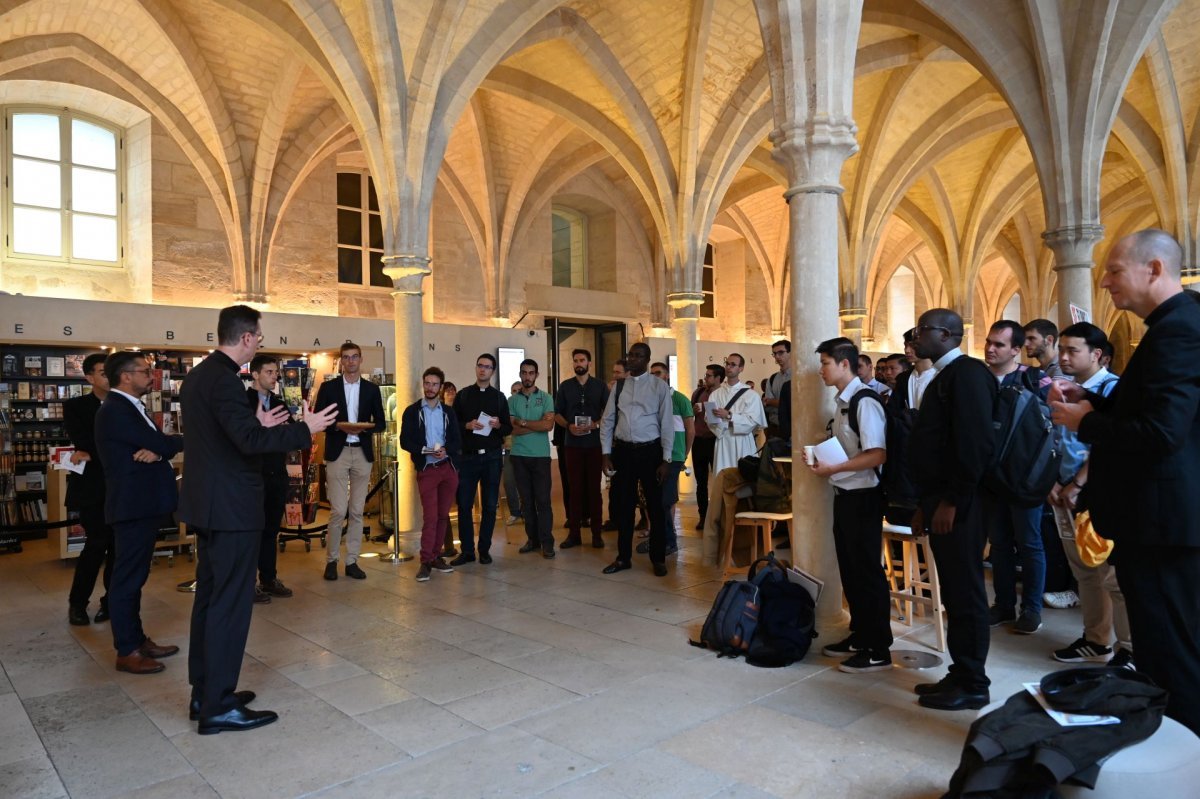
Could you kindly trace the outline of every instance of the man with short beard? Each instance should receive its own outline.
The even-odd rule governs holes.
[[[600,447],[599,422],[608,398],[608,389],[602,381],[590,375],[591,353],[585,349],[574,349],[572,353],[574,376],[560,383],[555,399],[555,422],[566,431],[564,447],[568,482],[571,488],[568,520],[569,536],[559,545],[563,550],[582,545],[581,531],[585,506],[591,525],[591,543],[594,548],[603,548],[604,544],[601,533],[603,519],[601,493],[602,451]]]
[[[1052,378],[1062,374],[1059,364],[1059,332],[1057,326],[1049,320],[1040,318],[1031,321],[1024,326],[1023,330],[1025,339],[1024,343],[1025,353],[1028,358],[1035,361],[1043,373]]]

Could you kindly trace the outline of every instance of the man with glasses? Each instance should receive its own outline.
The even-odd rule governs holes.
[[[386,420],[380,391],[377,385],[361,378],[362,351],[357,344],[346,342],[340,348],[340,367],[343,378],[326,381],[318,390],[315,408],[319,411],[332,406],[337,406],[337,426],[329,431],[325,438],[326,490],[330,505],[328,532],[327,562],[324,574],[325,580],[336,580],[343,524],[346,523],[346,576],[355,579],[365,579],[366,575],[357,564],[362,542],[363,513],[373,461],[372,433],[386,430]]]
[[[767,421],[767,437],[790,438],[790,431],[781,431],[779,419],[779,409],[782,387],[787,381],[791,380],[792,374],[790,359],[790,351],[791,345],[789,340],[785,339],[775,342],[772,346],[772,356],[779,368],[777,372],[772,374],[763,384],[763,392],[762,399]]]
[[[250,361],[262,343],[261,312],[242,304],[221,309],[217,326],[218,348],[186,375],[180,394],[189,443],[179,503],[179,517],[198,538],[198,558],[189,647],[189,683],[193,686],[188,718],[199,720],[199,734],[244,730],[270,724],[279,717],[272,711],[255,711],[245,707],[255,698],[253,692],[236,690],[251,618],[258,550],[265,518],[260,455],[309,448],[313,436],[333,423],[338,413],[334,407],[304,413],[303,424],[283,424],[289,414],[282,406],[268,411],[251,407],[238,374],[242,365]]]
[[[105,360],[105,373],[111,388],[95,417],[95,442],[98,456],[105,467],[106,489],[105,520],[114,529],[115,559],[109,594],[109,607],[117,670],[135,674],[159,673],[165,668],[160,659],[179,652],[178,645],[159,646],[144,633],[140,615],[141,590],[147,580],[158,530],[179,504],[171,458],[183,449],[183,437],[163,435],[149,415],[141,399],[153,385],[152,371],[143,353],[126,351],[113,353]]]
[[[463,447],[457,492],[461,553],[449,565],[458,566],[476,561],[476,549],[480,564],[492,564],[490,552],[498,502],[504,438],[513,432],[508,404],[502,393],[491,384],[497,365],[495,356],[484,352],[475,360],[476,382],[457,393],[453,408],[455,417],[461,426]],[[481,496],[482,510],[477,547],[475,538],[473,508],[477,489]]]
[[[754,454],[758,448],[756,434],[767,425],[762,399],[753,389],[741,382],[740,377],[744,368],[744,357],[737,353],[732,353],[725,360],[726,382],[710,394],[710,399],[714,404],[713,415],[717,421],[710,426],[716,438],[713,471],[719,474],[722,469],[736,467],[740,457]]]
[[[69,596],[69,624],[82,626],[90,624],[87,607],[102,565],[105,594],[101,597],[95,621],[99,623],[109,618],[108,594],[114,563],[113,529],[105,521],[105,483],[103,467],[97,455],[94,431],[96,414],[108,393],[109,384],[104,372],[105,354],[97,353],[86,357],[82,364],[85,379],[92,387],[92,392],[64,403],[63,412],[65,430],[75,450],[70,458],[73,464],[86,463],[83,473],[68,473],[65,506],[76,513],[86,534],[84,547],[76,561],[74,576]]]
[[[943,710],[978,709],[989,703],[989,681],[985,669],[990,637],[988,604],[982,564],[985,541],[980,484],[993,451],[993,409],[998,389],[996,380],[984,364],[963,354],[960,348],[964,328],[961,317],[952,310],[936,308],[921,315],[912,345],[917,357],[932,360],[937,373],[923,397],[909,441],[909,456],[919,504],[911,524],[915,531],[928,532],[948,616],[948,647],[952,662],[947,675],[937,683],[919,683],[915,688],[922,706]]]

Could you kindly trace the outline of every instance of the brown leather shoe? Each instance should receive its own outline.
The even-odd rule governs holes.
[[[178,653],[180,647],[173,645],[161,646],[156,644],[153,640],[147,637],[139,648],[139,652],[144,658],[157,659],[164,658]]]
[[[145,655],[140,651],[135,651],[125,656],[118,656],[116,660],[116,670],[136,674],[150,674],[160,672],[165,669],[165,665],[158,661]]]

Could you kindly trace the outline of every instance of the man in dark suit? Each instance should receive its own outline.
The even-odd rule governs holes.
[[[142,352],[115,352],[106,359],[104,369],[111,389],[95,416],[95,444],[104,469],[106,485],[105,520],[114,529],[115,560],[108,598],[118,671],[145,675],[165,669],[159,659],[179,652],[178,645],[159,646],[144,633],[140,617],[141,590],[149,574],[157,533],[163,521],[177,507],[178,495],[170,459],[184,448],[182,436],[165,436],[153,422],[141,400],[153,384],[152,368]]]
[[[371,426],[358,431],[330,428],[325,437],[326,491],[330,504],[328,531],[327,562],[324,575],[326,580],[336,580],[343,522],[346,522],[346,576],[356,579],[365,579],[366,575],[357,564],[362,542],[362,518],[373,460],[372,433],[386,430],[386,421],[380,391],[377,385],[361,377],[362,352],[358,345],[349,342],[342,344],[340,359],[341,378],[327,381],[318,390],[315,407],[318,412],[329,407],[337,407],[337,423],[363,424]]]
[[[285,598],[294,595],[277,577],[277,539],[288,493],[287,453],[278,452],[261,455],[264,493],[264,522],[258,560],[259,583],[255,593],[255,603],[269,603],[272,597]],[[280,373],[278,357],[266,354],[257,354],[250,363],[251,385],[246,391],[248,400],[252,408],[269,412],[276,408],[284,408],[285,404],[275,391]],[[285,423],[294,423],[289,414]]]
[[[309,447],[312,435],[331,424],[335,411],[304,413],[304,424],[286,425],[286,409],[255,412],[247,401],[245,389],[238,377],[239,365],[248,362],[262,342],[259,311],[240,304],[221,310],[217,328],[218,348],[185,376],[181,392],[182,411],[189,444],[181,492],[179,516],[196,535],[198,546],[197,583],[191,620],[189,675],[192,692],[189,716],[199,720],[199,734],[249,729],[276,721],[278,715],[270,711],[255,711],[245,707],[254,697],[252,692],[236,690],[250,620],[259,543],[264,525],[264,497],[260,455]]]
[[[1195,295],[1183,291],[1181,281],[1182,251],[1177,241],[1165,231],[1148,228],[1119,240],[1110,251],[1101,286],[1109,291],[1115,306],[1144,319],[1147,329],[1115,389],[1106,398],[1056,381],[1051,403],[1054,421],[1078,432],[1079,440],[1091,446],[1088,482],[1083,496],[1098,534],[1116,542],[1111,557],[1127,607],[1138,671],[1146,674],[1169,692],[1166,714],[1200,734],[1200,556],[1200,427],[1200,306]]]
[[[64,427],[75,451],[71,457],[72,464],[86,463],[83,473],[68,473],[65,503],[67,509],[76,512],[86,535],[84,547],[76,561],[74,577],[69,596],[69,623],[82,626],[90,624],[87,607],[102,565],[105,593],[94,621],[98,623],[109,618],[108,594],[114,563],[113,529],[105,522],[105,484],[103,468],[97,455],[94,433],[95,416],[108,392],[109,385],[104,373],[105,354],[97,353],[85,357],[83,364],[84,378],[93,388],[91,393],[70,400],[63,405]]]
[[[917,357],[933,360],[937,373],[924,395],[909,441],[910,466],[918,494],[918,506],[912,521],[913,530],[928,532],[948,617],[948,647],[952,662],[947,676],[937,683],[920,683],[915,688],[922,706],[944,710],[977,709],[989,704],[989,681],[985,671],[990,636],[988,603],[982,564],[985,539],[980,485],[993,451],[992,416],[998,384],[984,363],[964,355],[959,347],[964,331],[962,318],[952,310],[938,308],[927,311],[920,318],[913,343]]]

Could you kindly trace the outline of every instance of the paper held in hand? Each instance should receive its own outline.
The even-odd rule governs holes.
[[[812,451],[817,464],[823,466],[836,466],[845,462],[849,459],[839,441],[836,437],[832,437],[814,446]]]
[[[489,435],[492,430],[490,424],[492,417],[484,412],[480,412],[477,421],[482,427],[473,431],[476,435],[485,436]]]

